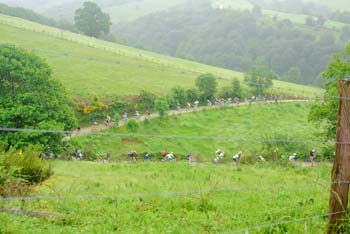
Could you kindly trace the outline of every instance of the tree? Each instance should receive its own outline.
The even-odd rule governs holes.
[[[155,100],[155,110],[159,113],[160,117],[164,117],[166,114],[166,112],[169,108],[168,102],[167,102],[166,98],[162,97],[160,97]]]
[[[70,102],[63,87],[58,81],[51,78],[51,70],[47,64],[40,58],[33,54],[21,49],[6,45],[0,45],[0,126],[8,128],[29,128],[50,130],[69,130],[77,125],[77,121],[70,106]],[[4,142],[5,147],[19,148],[31,145],[39,145],[47,147],[53,150],[60,145],[62,134],[28,133],[15,132],[15,133],[2,132],[0,135],[0,141]]]
[[[310,110],[308,118],[311,122],[315,123],[318,128],[322,125],[324,130],[321,134],[326,138],[323,140],[328,140],[335,139],[336,131],[338,109],[339,101],[336,97],[338,96],[337,81],[341,79],[348,78],[350,74],[350,43],[348,43],[345,48],[342,54],[335,54],[332,61],[328,65],[328,67],[326,71],[321,74],[326,80],[326,98],[325,102],[321,103],[317,103],[312,106]]]
[[[84,2],[83,7],[76,10],[74,19],[75,21],[75,25],[78,30],[89,36],[95,37],[99,37],[102,33],[106,35],[107,34],[109,33],[111,24],[110,16],[102,11],[101,9],[96,3],[92,2]]]
[[[299,68],[295,67],[291,67],[282,77],[285,81],[299,84],[304,84],[304,80],[301,72]]]
[[[198,76],[195,82],[196,85],[200,93],[200,96],[201,100],[205,102],[205,101],[209,99],[209,100],[213,99],[214,96],[217,90],[217,82],[215,76],[214,76],[211,74],[205,74]]]
[[[232,85],[232,93],[233,97],[242,98],[242,92],[240,84],[240,82],[236,77],[234,80],[233,78]]]
[[[309,17],[306,17],[305,21],[305,25],[311,26],[315,26],[316,23],[313,17],[311,16],[307,16]]]
[[[139,95],[139,98],[138,103],[140,107],[141,110],[150,110],[154,108],[154,102],[156,98],[156,95],[150,92],[143,90],[142,90]]]
[[[192,102],[194,102],[198,100],[199,98],[199,94],[197,89],[193,88],[186,90],[187,101]]]
[[[324,25],[326,21],[325,17],[323,16],[318,16],[316,22],[317,25],[321,27],[324,26]]]
[[[273,72],[264,65],[254,65],[249,72],[245,74],[245,78],[244,80],[252,90],[252,92],[255,96],[260,95],[264,94],[265,90],[269,88],[273,85],[272,81],[276,76]]]
[[[187,99],[187,95],[185,89],[181,87],[174,87],[176,88],[172,88],[171,91],[172,99],[175,103],[175,104],[179,103],[183,105],[184,104],[186,103]]]

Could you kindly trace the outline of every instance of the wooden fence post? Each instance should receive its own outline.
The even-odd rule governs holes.
[[[329,206],[330,212],[327,232],[328,234],[335,233],[341,233],[341,229],[348,203],[348,198],[350,174],[350,141],[349,98],[349,87],[350,81],[346,80],[338,80],[339,96],[339,105],[337,129],[336,138],[337,136],[336,151],[332,172],[332,182],[330,194]]]

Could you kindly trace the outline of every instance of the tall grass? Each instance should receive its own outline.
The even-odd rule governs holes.
[[[38,151],[31,149],[24,152],[20,151],[11,151],[4,153],[0,153],[0,195],[7,195],[12,194],[18,192],[20,193],[26,191],[27,186],[44,181],[48,178],[53,174],[51,162],[45,160],[38,157]]]
[[[308,108],[308,104],[291,104],[275,104],[257,105],[218,109],[205,110],[200,112],[190,113],[179,116],[171,116],[161,119],[153,119],[143,123],[139,123],[137,128],[123,127],[117,127],[110,130],[111,133],[124,134],[140,134],[151,135],[170,136],[169,138],[147,137],[129,136],[131,137],[105,136],[94,135],[75,137],[70,143],[74,145],[79,146],[83,149],[89,146],[90,152],[93,147],[95,152],[105,153],[109,152],[114,160],[127,160],[126,153],[131,150],[135,150],[138,152],[150,152],[154,153],[163,151],[165,149],[179,155],[186,155],[191,151],[195,158],[211,161],[214,156],[214,152],[219,148],[225,151],[228,154],[224,161],[231,161],[234,154],[241,150],[245,151],[247,156],[255,157],[257,154],[269,158],[275,148],[280,148],[279,155],[290,155],[295,152],[300,156],[307,156],[308,152],[317,144],[317,130],[307,120]],[[268,139],[275,140],[302,140],[304,143],[284,143],[272,142],[268,143]],[[223,139],[210,139],[210,137],[219,138],[227,138],[227,140]],[[202,137],[207,137],[207,139],[199,139]],[[188,138],[180,138],[185,135]],[[319,156],[323,153],[319,151]]]
[[[320,214],[328,213],[328,199],[330,184],[328,184],[331,167],[327,165],[310,168],[288,167],[275,167],[269,164],[247,165],[242,166],[203,164],[189,165],[185,163],[133,163],[103,164],[80,162],[59,162],[55,165],[55,178],[37,189],[32,195],[53,196],[122,195],[116,197],[93,199],[75,198],[60,200],[55,199],[26,201],[26,209],[41,212],[56,214],[55,218],[41,219],[26,217],[16,217],[6,214],[0,214],[0,220],[6,223],[7,230],[14,230],[18,233],[44,233],[50,229],[50,233],[202,233],[230,233],[234,230],[243,230],[237,233],[245,233],[245,228],[267,224],[265,228],[248,231],[252,233],[324,233],[328,218],[316,218],[294,223],[293,220],[311,217]],[[198,192],[181,195],[172,194],[167,192],[195,191],[196,190],[207,190],[207,192]],[[21,206],[19,201],[2,204],[7,208]],[[289,223],[273,226],[268,225],[284,221]],[[218,189],[218,191],[208,191],[211,189]]]

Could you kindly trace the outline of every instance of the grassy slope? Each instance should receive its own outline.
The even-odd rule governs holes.
[[[102,97],[121,96],[137,94],[143,89],[159,94],[167,93],[173,86],[180,85],[187,88],[194,86],[194,81],[199,73],[212,73],[221,77],[230,78],[236,77],[243,79],[242,73],[166,56],[138,49],[103,41],[45,26],[9,16],[0,15],[0,28],[1,32],[0,43],[10,43],[28,49],[40,49],[40,56],[44,57],[53,69],[55,78],[60,79],[73,97],[87,97],[94,95]],[[275,87],[287,88],[292,89],[291,93],[299,94],[304,93],[310,95],[322,92],[321,89],[275,81]],[[228,84],[228,81],[220,80],[221,85]],[[97,60],[88,60],[89,57],[99,58]]]
[[[264,154],[262,150],[263,143],[254,141],[256,139],[271,139],[275,138],[282,139],[303,140],[311,141],[315,139],[316,131],[311,124],[307,121],[308,105],[292,103],[293,104],[265,105],[257,105],[234,108],[215,109],[192,113],[181,116],[171,116],[165,119],[157,119],[151,120],[146,124],[140,124],[139,129],[135,131],[130,130],[126,127],[109,130],[115,133],[126,133],[185,136],[218,137],[240,139],[245,139],[242,141],[238,140],[186,139],[179,139],[173,138],[167,139],[147,137],[132,137],[104,136],[97,136],[93,135],[76,137],[71,143],[74,145],[81,145],[85,151],[95,151],[104,154],[111,152],[112,157],[124,160],[127,152],[131,150],[136,150],[141,153],[149,151],[155,153],[167,149],[181,155],[185,155],[191,151],[195,157],[201,157],[205,160],[212,160],[215,150],[220,148],[227,152],[227,160],[231,160],[231,156],[240,150],[244,149],[248,155]],[[303,144],[292,144],[286,145],[290,151],[296,151],[302,157],[306,155],[309,148],[313,147],[315,143],[311,142],[306,142]]]
[[[34,218],[23,216],[14,216],[0,212],[0,226],[2,231],[6,233],[24,233],[28,234],[55,233],[175,233],[183,234],[194,233],[232,233],[233,230],[242,229],[239,233],[244,233],[245,228],[261,225],[293,220],[328,213],[329,177],[331,167],[326,165],[309,168],[282,168],[269,165],[242,166],[238,168],[231,165],[198,165],[192,166],[182,163],[171,163],[101,164],[78,162],[55,162],[55,176],[35,190],[34,195],[69,196],[92,195],[107,195],[150,194],[164,193],[172,191],[187,191],[211,189],[252,187],[255,189],[225,191],[205,193],[197,193],[180,196],[146,196],[140,195],[133,198],[121,197],[113,199],[74,199],[16,202],[5,202],[1,207],[23,209],[59,215],[53,218]],[[305,221],[282,224],[275,228],[269,227],[257,230],[250,230],[249,233],[280,233],[278,229],[290,233],[323,233],[326,227],[327,218],[312,218]]]

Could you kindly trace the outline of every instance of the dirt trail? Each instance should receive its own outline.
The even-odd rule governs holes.
[[[207,109],[218,109],[228,107],[235,107],[251,105],[268,104],[274,104],[275,102],[274,100],[268,101],[259,101],[250,103],[248,102],[242,102],[238,104],[233,103],[224,105],[201,106],[197,107],[193,107],[189,109],[171,110],[166,113],[170,116],[175,115],[180,115],[195,112],[201,111]],[[121,126],[126,125],[127,121],[122,120],[117,124],[114,122],[110,123],[107,127],[105,124],[101,124],[94,126],[86,127],[79,130],[81,131],[75,130],[72,132],[71,136],[67,137],[68,138],[77,136],[82,135],[90,134],[91,132],[95,132],[100,131],[117,126]],[[155,113],[153,113],[149,115],[141,115],[137,121],[141,122],[145,120],[146,119],[150,119],[159,118],[159,114]],[[279,100],[278,103],[303,102],[310,102],[307,100]]]

